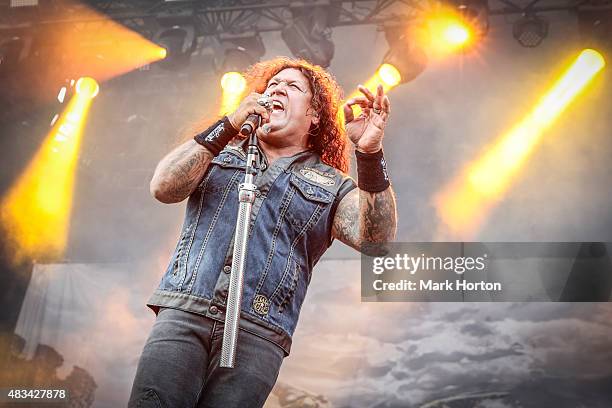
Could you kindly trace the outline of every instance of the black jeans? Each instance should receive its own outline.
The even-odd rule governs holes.
[[[141,355],[132,389],[128,407],[182,408],[253,407],[262,407],[276,381],[284,355],[283,350],[271,342],[243,330],[239,331],[238,344],[234,369],[219,367],[224,324],[203,316],[175,309],[164,308],[159,311],[157,318]]]

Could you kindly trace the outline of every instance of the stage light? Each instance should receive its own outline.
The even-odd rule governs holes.
[[[237,108],[241,101],[247,85],[246,80],[242,73],[234,71],[224,73],[221,79],[222,95],[221,103],[219,109],[219,115],[225,115],[232,112]]]
[[[524,47],[532,48],[538,46],[546,37],[548,33],[548,28],[549,24],[548,21],[541,17],[531,14],[526,14],[515,22],[513,26],[513,37]]]
[[[441,3],[434,3],[425,8],[418,14],[418,19],[408,27],[410,40],[418,45],[427,52],[428,58],[433,61],[439,59],[445,58],[458,52],[470,49],[481,40],[488,31],[489,23],[488,19],[489,11],[487,0],[448,0]]]
[[[261,37],[257,36],[249,36],[247,37],[241,37],[223,40],[222,42],[215,46],[215,56],[213,59],[213,65],[216,72],[220,74],[228,72],[244,72],[250,66],[259,61],[261,57],[265,54],[265,49]]]
[[[454,4],[459,14],[460,20],[468,27],[472,37],[477,37],[481,38],[488,33],[489,27],[489,11],[488,0],[454,0]]]
[[[401,75],[398,69],[394,66],[387,63],[381,65],[378,71],[378,75],[379,75],[381,79],[383,84],[389,88],[393,87],[397,85],[401,82]]]
[[[185,22],[184,24],[178,25],[174,25],[169,28],[163,29],[155,36],[155,42],[161,47],[156,51],[159,59],[159,66],[171,70],[177,70],[187,66],[190,62],[191,55],[197,46],[197,40],[194,27],[191,23]]]
[[[63,24],[53,24],[41,27],[32,46],[30,65],[40,67],[36,69],[47,79],[40,84],[44,89],[37,88],[37,92],[42,95],[57,92],[56,84],[66,78],[77,78],[83,75],[87,75],[102,81],[118,76],[160,59],[160,47],[142,35],[113,20],[107,15],[81,4],[76,8],[71,8],[70,19],[71,23]]]
[[[80,91],[75,93],[66,106],[63,113],[55,120],[52,128],[36,154],[24,172],[3,198],[0,204],[0,220],[8,237],[13,240],[14,250],[12,254],[14,261],[35,260],[42,262],[52,262],[60,259],[67,245],[77,160],[86,116],[97,89],[97,84],[92,78],[83,78],[78,81]]]
[[[301,7],[292,7],[292,14],[293,18],[281,32],[281,36],[284,41],[295,57],[303,59],[325,68],[329,67],[330,63],[333,58],[335,49],[334,44],[331,40],[331,26],[330,21],[334,15],[330,7]]]
[[[435,58],[448,56],[469,47],[477,36],[474,27],[456,10],[445,8],[431,13],[426,16],[424,26],[416,36],[415,41],[428,51],[428,55]]]
[[[389,92],[394,87],[402,83],[402,76],[396,67],[388,63],[383,63],[369,79],[363,83],[363,86],[376,95],[378,85],[382,85],[385,93]],[[352,93],[351,93],[347,99],[362,95],[360,91],[357,89]]]
[[[385,28],[385,36],[389,45],[389,51],[385,54],[381,67],[388,66],[395,68],[393,75],[396,79],[399,75],[399,82],[394,85],[402,84],[413,80],[425,69],[428,59],[421,46],[416,43],[409,35],[405,27],[399,26],[394,26]],[[391,73],[388,69],[383,69],[383,74]]]
[[[372,76],[363,83],[365,87],[375,94],[378,85],[382,85],[385,93],[389,92],[394,87],[412,80],[418,76],[424,69],[427,63],[427,57],[420,47],[411,42],[406,34],[406,30],[402,27],[393,26],[385,29],[386,37],[390,47],[383,60],[383,62]],[[363,94],[357,89],[348,95],[347,100]],[[355,114],[361,110],[357,107],[355,107]]]
[[[35,73],[36,84],[29,87],[26,92],[31,93],[38,98],[46,98],[57,94],[58,86],[67,78],[79,77],[85,74],[102,81],[121,75],[160,59],[160,47],[142,35],[113,20],[109,16],[94,10],[83,4],[70,9],[69,21],[59,24],[43,24],[36,31],[26,30],[22,36],[25,46],[19,55],[28,59],[21,62],[17,69],[27,68],[25,72]],[[36,67],[32,72],[31,67]]]
[[[492,206],[501,199],[534,149],[540,141],[544,132],[552,126],[555,121],[598,72],[605,66],[605,60],[599,52],[585,48],[546,94],[539,101],[530,113],[508,132],[500,137],[498,141],[480,157],[472,163],[454,180],[437,195],[435,200],[438,213],[441,219],[453,235],[466,239],[472,238],[484,222]]]
[[[223,35],[218,38],[218,42],[214,44],[215,56],[213,59],[214,70],[221,75],[222,98],[219,110],[219,115],[223,115],[233,112],[237,107],[241,101],[247,85],[246,80],[242,73],[246,71],[248,67],[257,62],[265,53],[265,48],[260,35]]]
[[[470,33],[469,28],[464,25],[460,23],[450,23],[443,32],[443,37],[447,43],[455,47],[459,47],[467,43],[470,38]]]
[[[228,92],[234,94],[241,94],[246,88],[246,80],[242,74],[238,72],[226,72],[221,79],[221,86],[224,92]]]
[[[81,77],[76,83],[76,93],[85,97],[92,99],[98,95],[99,91],[99,86],[97,82],[93,78],[87,77]]]
[[[223,34],[214,40],[213,47],[214,52],[213,65],[214,70],[220,75],[230,72],[244,72],[251,65],[259,61],[261,57],[265,54],[265,48],[262,40],[259,35],[248,34],[236,35]]]
[[[390,64],[384,63],[377,70],[363,85],[373,93],[376,94],[378,85],[382,85],[385,93],[389,92],[393,88],[401,83],[401,76],[397,68]],[[346,98],[347,100],[358,96],[362,96],[362,94],[357,88]],[[358,115],[361,110],[358,106],[354,106],[354,113]]]

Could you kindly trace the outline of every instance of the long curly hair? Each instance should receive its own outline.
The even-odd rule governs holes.
[[[264,93],[269,80],[280,71],[289,68],[299,69],[308,80],[313,94],[311,105],[319,117],[319,123],[310,127],[309,131],[308,146],[318,154],[323,162],[345,173],[349,171],[348,140],[344,127],[340,109],[342,98],[342,92],[334,77],[323,68],[300,59],[293,59],[285,57],[279,57],[274,59],[260,62],[253,65],[244,73],[251,90],[258,93]]]

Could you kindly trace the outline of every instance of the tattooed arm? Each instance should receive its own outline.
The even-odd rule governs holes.
[[[356,188],[349,192],[340,202],[335,214],[332,229],[333,236],[348,245],[360,251],[374,255],[385,249],[385,244],[395,238],[397,223],[396,205],[394,193],[390,185],[386,190],[376,193],[371,193]]]
[[[353,190],[346,194],[339,204],[335,214],[332,229],[333,236],[348,245],[368,255],[378,255],[386,252],[386,243],[394,239],[397,227],[397,218],[395,198],[393,188],[389,185],[384,191],[374,193],[365,191],[358,188]],[[365,87],[359,84],[358,88],[362,95],[351,98],[344,104],[345,128],[348,136],[360,153],[371,154],[381,151],[384,131],[390,112],[390,100],[384,93],[382,85],[378,85],[375,95]],[[356,105],[360,106],[362,113],[355,118],[352,107]],[[359,171],[359,156],[357,162]]]
[[[180,202],[190,195],[195,189],[203,178],[205,172],[213,158],[213,154],[204,147],[193,140],[190,140],[176,148],[163,158],[157,166],[150,184],[150,193],[158,200],[167,204]]]

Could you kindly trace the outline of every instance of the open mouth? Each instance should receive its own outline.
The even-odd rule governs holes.
[[[283,103],[279,101],[275,100],[273,101],[272,102],[272,111],[275,112],[281,112],[285,110]]]

